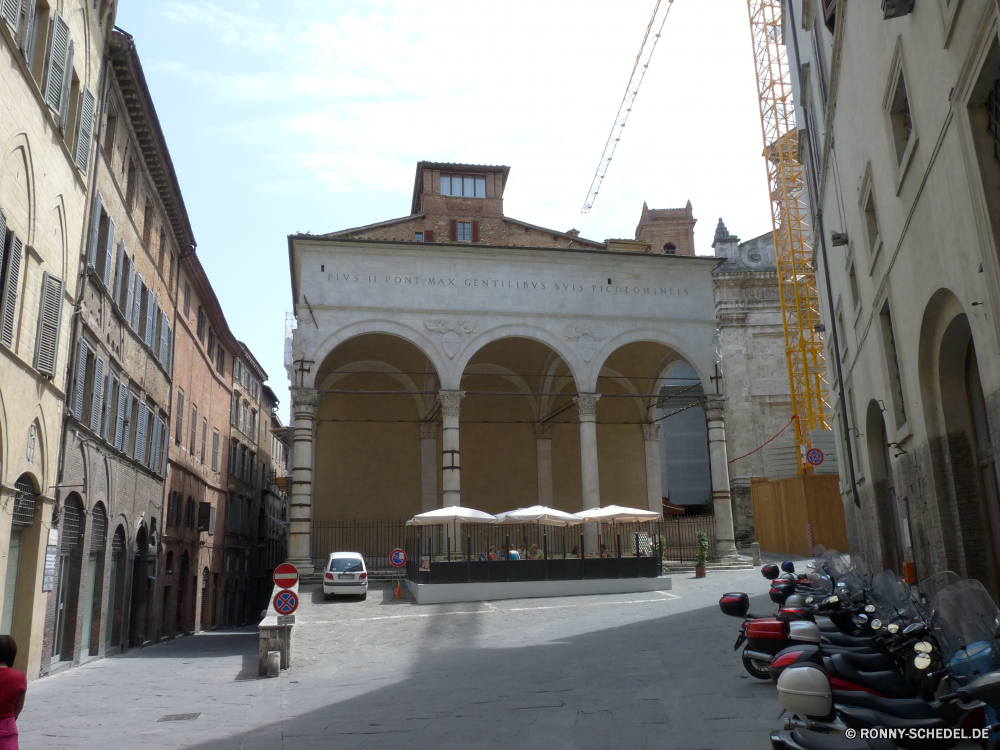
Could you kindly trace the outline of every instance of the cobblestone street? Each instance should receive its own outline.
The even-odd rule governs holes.
[[[31,683],[19,725],[23,748],[289,748],[663,748],[689,750],[762,747],[781,712],[772,685],[748,679],[732,647],[738,622],[720,614],[715,602],[725,590],[761,591],[763,582],[757,570],[711,574],[702,581],[688,574],[675,575],[672,593],[419,606],[374,588],[366,601],[323,602],[317,587],[305,588],[294,639],[293,666],[277,679],[256,680],[256,633],[248,629],[206,633],[151,647],[126,657],[103,660]],[[200,713],[194,720],[157,721],[165,715]],[[127,710],[111,714],[101,708],[115,702]],[[769,601],[757,599],[755,609],[769,611]]]

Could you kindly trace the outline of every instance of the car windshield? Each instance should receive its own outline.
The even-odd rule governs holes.
[[[363,570],[362,560],[358,558],[337,558],[330,561],[329,572],[359,572]]]

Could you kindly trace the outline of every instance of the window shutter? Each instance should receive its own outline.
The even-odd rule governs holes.
[[[208,532],[210,535],[214,535],[216,522],[216,508],[213,506],[210,507],[209,525]]]
[[[161,312],[161,329],[159,347],[159,358],[164,367],[167,367],[169,356],[169,330],[166,313]]]
[[[60,131],[65,135],[69,110],[74,51],[74,43],[70,39],[68,49],[63,76],[61,97],[60,102],[60,109],[58,115]]]
[[[20,47],[29,66],[32,63],[34,39],[32,35],[36,11],[36,4],[35,0],[28,0],[27,5],[24,23],[21,30],[20,39]]]
[[[182,435],[184,404],[184,395],[183,391],[179,391],[176,409],[175,438]]]
[[[126,322],[132,325],[132,315],[134,284],[133,285],[134,273],[134,262],[132,258],[127,258],[127,267],[123,275],[124,293],[125,298],[123,312]],[[124,245],[122,249],[124,253]]]
[[[22,240],[15,234],[11,233],[11,238],[8,248],[7,271],[3,281],[2,297],[0,297],[0,340],[8,347],[13,347],[17,313],[17,302],[23,246]]]
[[[219,465],[218,459],[219,457],[219,452],[220,434],[217,432],[213,432],[212,449],[212,460],[211,467],[213,471],[218,471]]]
[[[457,220],[451,218],[449,228],[449,238],[452,242],[457,241]]]
[[[12,30],[12,35],[16,36],[19,27],[19,23],[21,0],[0,0],[0,13],[10,26]]]
[[[238,422],[239,414],[239,409],[240,407],[238,394],[234,391],[233,395],[233,399],[231,407],[231,426],[237,426]]]
[[[113,298],[115,303],[120,309],[122,305],[121,298],[121,294],[123,274],[123,267],[126,262],[124,240],[119,241],[119,247],[117,260],[113,293]]]
[[[125,385],[124,381],[120,381],[119,387],[117,417],[116,421],[114,439],[114,447],[117,449],[122,449],[123,430],[126,419],[125,411],[129,392]]]
[[[66,60],[69,49],[69,27],[57,11],[54,18],[52,30],[52,36],[49,54],[48,69],[44,98],[46,103],[54,112],[59,113],[61,109],[62,91],[64,75],[66,68]]]
[[[82,421],[83,413],[83,406],[85,386],[88,345],[85,339],[81,338],[78,350],[78,357],[76,369],[76,380],[72,410],[73,416],[78,420]]]
[[[113,220],[109,215],[108,220],[106,247],[101,250],[104,254],[104,259],[103,282],[106,289],[110,289],[111,273],[113,254],[113,248],[115,225]]]
[[[136,432],[136,439],[134,448],[133,457],[143,463],[145,463],[147,431],[147,418],[148,408],[144,402],[140,401],[136,416],[137,421]]]
[[[479,226],[478,221],[471,221],[471,242],[479,242]]]
[[[92,392],[92,396],[89,423],[90,429],[95,432],[99,431],[101,413],[104,372],[104,360],[96,356]]]
[[[158,467],[160,455],[159,451],[161,434],[160,429],[160,421],[158,417],[153,416],[152,421],[152,433],[149,437],[150,446],[149,457],[146,463],[148,468]],[[141,461],[145,457],[140,457]]]
[[[102,196],[98,191],[94,202],[91,229],[91,234],[87,257],[87,264],[91,267],[96,267],[96,261],[99,238],[100,219],[102,211]]]
[[[433,230],[426,230],[424,233],[424,242],[434,242],[434,235]]]
[[[134,289],[132,297],[133,301],[132,310],[132,317],[131,324],[134,331],[138,332],[139,328],[139,320],[141,312],[141,292],[143,284],[141,274],[136,271],[134,282]]]
[[[39,324],[35,367],[41,373],[54,377],[56,373],[56,363],[57,359],[63,297],[63,281],[47,272],[43,274],[41,307],[39,317]]]
[[[109,435],[111,417],[113,409],[113,402],[115,395],[115,385],[116,379],[113,372],[109,369],[106,390],[104,395],[105,403],[105,411],[104,418],[101,429],[101,435],[102,439],[107,440]]]
[[[168,421],[163,420],[161,425],[162,437],[160,464],[159,474],[165,477],[167,473],[168,459],[169,427]]]
[[[123,435],[121,449],[124,453],[128,454],[132,420],[133,399],[130,391],[126,390],[125,403],[125,417],[123,427]]]
[[[86,175],[88,169],[90,148],[93,134],[95,107],[95,98],[89,89],[84,89],[81,106],[80,123],[77,137],[75,162],[78,168]]]
[[[153,296],[151,288],[147,296],[146,324],[144,338],[146,344],[151,348],[153,347],[155,332],[156,311],[157,307],[156,298]]]
[[[202,424],[201,439],[200,461],[203,465],[205,462],[206,453],[207,433],[207,420],[203,418]]]

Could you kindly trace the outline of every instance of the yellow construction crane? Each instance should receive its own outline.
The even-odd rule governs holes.
[[[815,276],[813,268],[803,166],[799,161],[798,142],[789,66],[785,47],[781,40],[781,0],[748,0],[749,13],[776,253],[779,286],[793,414],[796,418],[799,474],[812,470],[806,459],[810,443],[810,430],[830,429],[824,351]]]

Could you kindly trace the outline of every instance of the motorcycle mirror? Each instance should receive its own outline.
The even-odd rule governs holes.
[[[882,621],[876,618],[871,621],[870,626],[872,629],[876,631],[882,628]]]
[[[899,632],[899,628],[898,624],[894,623],[890,623],[887,627],[887,629],[891,634],[895,634]]]
[[[869,604],[865,606],[864,611],[869,614],[875,613],[876,609],[874,605]]]
[[[920,670],[925,670],[931,665],[931,659],[929,655],[925,653],[918,653],[914,658],[913,662],[915,667]]]
[[[916,652],[924,654],[928,654],[933,651],[933,647],[928,641],[922,641],[915,644],[913,648]]]

